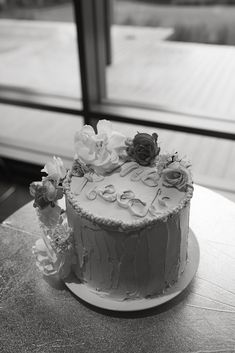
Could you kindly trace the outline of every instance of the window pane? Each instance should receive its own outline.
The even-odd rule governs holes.
[[[66,165],[66,167],[70,166],[74,155],[74,135],[76,131],[80,130],[83,125],[83,118],[78,116],[53,112],[44,111],[35,109],[19,107],[3,104],[0,107],[1,116],[0,121],[0,143],[1,157],[24,161],[32,163],[44,165],[46,160],[54,155],[62,158]]]
[[[80,96],[80,89],[76,32],[73,16],[73,9],[71,1],[50,1],[46,0],[38,1],[19,1],[0,1],[0,85],[5,88],[25,93],[30,92],[38,92],[48,95],[79,98]]]
[[[111,27],[112,49],[112,58],[111,63],[107,68],[107,95],[109,99],[127,102],[157,106],[167,110],[202,115],[208,118],[229,120],[234,121],[235,111],[234,93],[235,89],[235,6],[220,5],[224,2],[214,0],[212,6],[205,6],[209,1],[193,1],[194,6],[189,6],[190,0],[180,1],[147,1],[142,0],[131,1],[117,0],[113,3],[113,23]]]

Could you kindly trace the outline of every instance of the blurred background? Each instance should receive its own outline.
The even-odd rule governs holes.
[[[195,181],[200,184],[216,190],[232,200],[235,200],[235,145],[234,141],[235,105],[234,97],[235,87],[235,0],[105,0],[105,65],[101,78],[103,90],[101,102],[109,106],[115,104],[122,108],[147,109],[151,115],[151,119],[216,131],[215,137],[181,131],[158,129],[159,138],[162,150],[176,150],[187,155],[192,162]],[[31,200],[28,190],[29,182],[41,179],[40,170],[51,154],[61,156],[69,168],[73,155],[73,135],[84,123],[82,114],[83,100],[76,25],[76,19],[73,0],[0,0],[0,222],[18,208]],[[130,135],[137,130],[154,131],[145,125],[145,118],[141,118],[138,127],[127,123],[113,122],[114,127]],[[81,114],[68,114],[73,109],[80,110]],[[233,134],[229,139],[225,138],[224,132]]]

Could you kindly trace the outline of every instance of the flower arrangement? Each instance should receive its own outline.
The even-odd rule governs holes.
[[[58,200],[62,199],[64,192],[62,184],[66,174],[66,170],[61,159],[58,157],[54,157],[50,160],[49,160],[41,171],[48,175],[42,178],[42,181],[34,182],[30,183],[30,194],[34,197],[34,201],[33,205],[37,210],[39,220],[43,233],[43,239],[38,240],[33,248],[33,252],[36,258],[36,266],[42,271],[45,276],[53,276],[59,274],[60,278],[64,278],[69,274],[73,256],[72,257],[73,247],[71,237],[72,232],[67,223],[67,218],[64,210],[57,204]]]
[[[32,182],[30,185],[30,193],[34,198],[34,202],[33,206],[38,208],[42,210],[43,209],[50,205],[50,206],[54,207],[56,202],[63,197],[63,193],[62,182],[66,174],[66,171],[63,165],[62,160],[58,157],[53,157],[53,159],[46,164],[42,171],[48,174],[47,176],[42,178],[42,181],[38,182]]]

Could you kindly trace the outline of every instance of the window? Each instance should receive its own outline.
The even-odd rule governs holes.
[[[189,150],[194,148],[192,155],[197,156],[197,150],[208,151],[208,159],[212,161],[215,157],[213,150],[221,161],[216,164],[218,178],[222,179],[226,173],[222,173],[224,162],[228,163],[234,154],[235,127],[234,114],[235,105],[233,101],[235,47],[230,46],[194,43],[201,36],[212,42],[214,37],[207,34],[207,28],[192,24],[199,31],[195,40],[194,31],[187,30],[193,19],[205,19],[213,13],[217,18],[219,10],[221,20],[230,16],[228,23],[232,23],[235,7],[186,7],[177,1],[166,1],[167,5],[157,5],[158,1],[90,0],[74,0],[70,5],[70,16],[74,16],[76,23],[76,31],[74,25],[49,22],[42,24],[35,21],[34,30],[30,31],[28,52],[36,47],[36,51],[41,49],[32,42],[32,37],[36,31],[42,42],[47,37],[47,51],[50,61],[50,68],[45,69],[43,59],[37,62],[41,75],[34,68],[33,79],[28,73],[29,65],[36,65],[33,61],[21,66],[22,72],[14,67],[15,76],[19,75],[17,83],[0,75],[0,102],[35,109],[44,110],[46,115],[50,110],[54,118],[59,115],[73,116],[75,121],[78,116],[83,117],[85,123],[94,124],[99,118],[106,118],[113,121],[118,127],[127,131],[133,124],[146,129],[156,127],[165,136],[168,140],[175,141],[175,148],[180,149],[180,143],[184,142]],[[217,40],[223,41],[226,36],[226,30],[218,30]],[[204,171],[196,161],[198,175],[203,172],[206,176],[206,161]],[[49,21],[50,10],[43,13]],[[185,29],[191,34],[185,39]],[[76,49],[76,38],[79,51],[79,60]],[[210,169],[209,177],[213,176],[214,171]],[[59,6],[68,6],[68,1]],[[214,24],[220,22],[214,18]],[[232,182],[232,173],[228,178]]]

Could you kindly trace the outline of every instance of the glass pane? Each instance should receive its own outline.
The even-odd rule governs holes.
[[[225,5],[226,1],[177,0],[167,1],[148,0],[131,1],[118,0],[112,1],[113,23],[111,27],[111,36],[112,54],[111,63],[107,68],[107,95],[108,99],[134,104],[146,104],[153,107],[157,106],[167,110],[202,115],[212,119],[221,119],[234,121],[235,111],[234,93],[235,89],[235,5]]]
[[[45,161],[54,155],[60,157],[64,160],[66,167],[70,167],[74,154],[74,135],[76,131],[80,130],[83,125],[83,118],[79,116],[39,110],[37,109],[25,108],[4,104],[0,106],[1,115],[0,124],[0,135],[1,157],[5,157],[14,160],[19,160],[36,164],[44,165]]]
[[[31,0],[25,1],[21,1],[13,0],[9,1],[3,0],[0,4],[0,83],[3,91],[5,86],[5,88],[25,93],[30,92],[39,92],[47,95],[80,98],[80,86],[76,32],[74,21],[72,1],[53,1],[45,0],[35,1]]]

